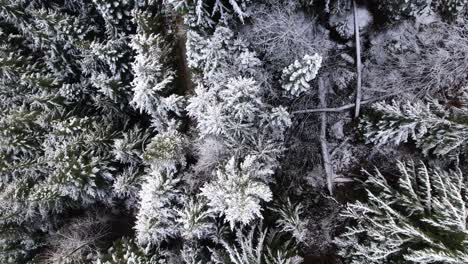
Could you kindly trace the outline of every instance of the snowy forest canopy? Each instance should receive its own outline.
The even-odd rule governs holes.
[[[0,263],[52,264],[208,264],[391,263],[468,263],[468,154],[468,0],[0,0]]]

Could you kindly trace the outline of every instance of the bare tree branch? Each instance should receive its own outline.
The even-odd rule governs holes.
[[[350,137],[346,137],[345,140],[341,141],[343,142],[331,152],[330,157],[333,158],[343,147],[350,139]]]
[[[352,109],[357,104],[353,103],[334,108],[323,108],[309,109],[294,111],[290,113],[292,114],[298,114],[311,113],[332,112],[342,112],[346,110]],[[392,93],[378,97],[365,100],[360,102],[360,105],[371,103],[382,100],[395,95],[400,94],[407,91],[408,90],[403,90],[405,91],[400,91],[393,93]]]

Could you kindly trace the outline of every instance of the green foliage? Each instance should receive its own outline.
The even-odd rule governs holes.
[[[129,63],[132,59],[126,36],[114,35],[108,38],[103,34],[106,29],[101,14],[92,1],[15,1],[5,0],[0,2],[0,79],[0,182],[0,243],[8,252],[0,254],[0,263],[25,263],[39,247],[45,247],[44,234],[55,232],[59,222],[73,210],[87,209],[96,204],[111,206],[115,195],[111,192],[115,173],[121,170],[121,160],[111,154],[115,139],[131,116],[135,117],[126,99],[131,78]],[[117,5],[108,8],[118,9]]]

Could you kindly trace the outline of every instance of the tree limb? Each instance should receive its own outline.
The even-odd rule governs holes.
[[[351,109],[357,104],[353,103],[334,108],[323,108],[309,109],[294,111],[290,113],[292,114],[302,114],[306,113],[327,112],[342,112],[346,110]],[[385,99],[389,97],[394,96],[403,92],[405,91],[399,91],[382,96],[365,100],[360,102],[360,105],[371,103]]]
[[[351,139],[348,137],[346,137],[346,139],[342,141],[342,143],[332,151],[330,155],[332,159],[338,152],[339,151],[344,147],[343,146]]]

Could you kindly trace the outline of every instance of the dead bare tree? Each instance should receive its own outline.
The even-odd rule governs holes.
[[[327,125],[327,116],[326,112],[321,112],[320,117],[321,123],[320,138],[322,157],[323,161],[323,165],[326,175],[327,181],[327,185],[330,195],[333,195],[333,169],[331,164],[326,135]],[[320,103],[320,107],[325,108],[327,107],[326,98],[326,90],[322,77],[318,81],[318,92]]]
[[[48,247],[50,248],[39,257],[40,263],[65,263],[70,264],[83,262],[83,258],[88,254],[96,252],[97,248],[96,244],[103,238],[109,234],[108,225],[104,222],[108,221],[103,216],[99,215],[89,215],[76,218],[56,232],[52,233],[48,239]]]
[[[353,4],[354,24],[355,37],[356,55],[356,61],[357,83],[356,92],[355,113],[355,119],[359,116],[361,100],[362,95],[361,94],[362,83],[361,70],[361,57],[360,36],[358,18],[357,9],[357,5],[355,0],[352,0]]]

